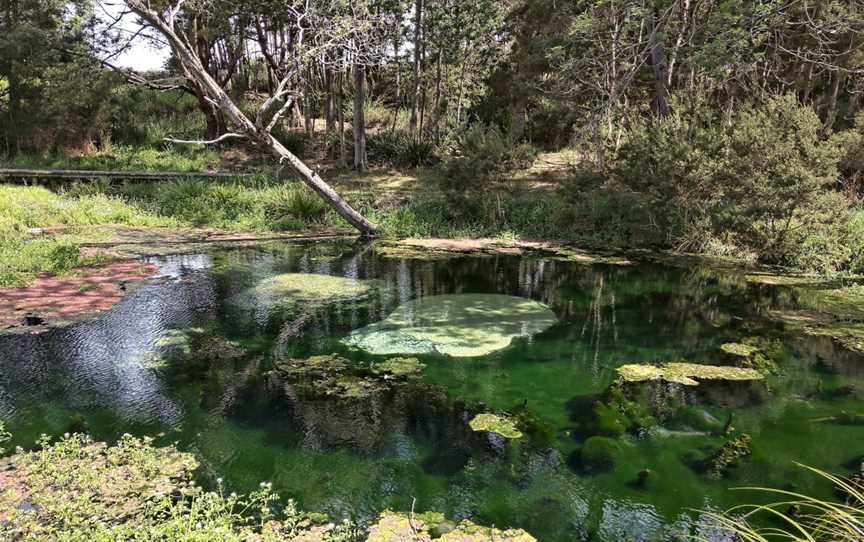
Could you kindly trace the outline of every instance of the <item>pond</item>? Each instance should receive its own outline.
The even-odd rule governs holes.
[[[731,487],[769,486],[830,496],[833,491],[795,462],[847,474],[857,470],[864,455],[864,427],[859,389],[864,391],[864,357],[839,349],[830,339],[787,332],[766,317],[768,310],[796,306],[796,293],[788,287],[749,283],[734,273],[693,265],[609,265],[510,255],[422,260],[389,257],[371,245],[332,242],[311,244],[278,244],[151,259],[164,278],[137,290],[99,318],[41,334],[0,334],[0,419],[7,420],[17,445],[28,447],[42,434],[84,431],[111,442],[124,433],[157,436],[156,444],[175,443],[201,460],[200,481],[209,485],[219,475],[231,491],[251,491],[263,480],[307,509],[368,522],[384,509],[434,511],[492,526],[524,528],[542,541],[679,540],[684,533],[712,534],[700,510],[718,510],[763,497]],[[717,381],[688,386],[660,381],[615,385],[621,365],[669,362],[733,365],[739,358],[720,347],[731,343],[758,354],[765,380]],[[473,429],[482,413],[497,415],[518,439]]]

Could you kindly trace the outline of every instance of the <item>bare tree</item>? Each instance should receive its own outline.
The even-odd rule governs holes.
[[[177,24],[183,13],[185,0],[175,0],[166,8],[153,7],[150,0],[125,0],[128,7],[162,35],[170,45],[186,77],[204,91],[207,100],[220,110],[236,131],[227,133],[214,140],[194,142],[202,144],[210,144],[230,138],[245,139],[274,155],[281,163],[286,164],[306,184],[335,209],[337,213],[365,235],[374,235],[378,228],[354,209],[316,173],[312,170],[273,136],[271,132],[279,120],[294,102],[298,89],[291,89],[290,85],[302,72],[298,63],[277,64],[280,79],[269,97],[258,110],[253,121],[240,110],[225,90],[208,71],[186,33]],[[325,48],[336,45],[364,29],[352,24],[351,28],[339,28],[332,33],[318,36],[318,44],[305,48],[306,52],[318,57]],[[299,13],[297,19],[303,22],[301,28],[305,31],[310,21],[307,13]]]

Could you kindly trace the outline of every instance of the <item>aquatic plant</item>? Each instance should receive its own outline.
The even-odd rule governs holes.
[[[523,433],[517,429],[515,421],[511,418],[489,413],[482,413],[475,416],[468,424],[474,432],[489,432],[494,433],[508,439],[517,439],[522,437]]]
[[[420,376],[425,368],[425,364],[421,363],[417,358],[394,357],[372,365],[372,372],[381,376],[385,379],[398,378],[412,378]]]
[[[372,288],[369,282],[350,278],[317,274],[289,273],[268,278],[232,299],[236,305],[245,309],[254,309],[262,307],[271,307],[287,311],[298,311],[307,313],[337,302],[348,301],[366,297],[371,293]]]
[[[558,322],[555,314],[546,306],[534,300],[498,294],[460,294],[423,297],[400,305],[388,318],[353,332],[344,340],[345,344],[359,348],[376,355],[397,354],[423,354],[438,353],[455,357],[479,357],[507,347],[515,337],[527,337],[541,332]]]
[[[434,540],[441,542],[488,542],[493,540],[497,542],[537,542],[534,537],[520,529],[501,530],[477,525],[467,520],[457,523],[448,520],[440,513],[429,512],[420,514],[395,512],[387,510],[380,515],[377,522],[370,527],[367,542],[430,542]]]
[[[760,338],[749,338],[740,343],[725,343],[720,346],[721,350],[730,356],[737,358],[739,366],[756,370],[765,375],[777,372],[777,364],[763,351],[763,347],[775,350],[774,346],[766,340],[757,340]],[[759,342],[763,346],[757,346],[754,342]]]
[[[654,426],[656,422],[646,407],[639,402],[630,398],[623,386],[618,383],[613,383],[602,398],[594,403],[593,408],[594,419],[593,426],[593,432],[599,435],[614,437],[619,437],[629,431],[634,432]]]
[[[749,381],[760,380],[765,377],[754,369],[734,367],[705,365],[689,363],[669,363],[660,365],[640,364],[632,364],[621,366],[617,370],[622,379],[626,382],[640,382],[660,380],[687,386],[698,386],[701,380],[736,381]]]
[[[616,462],[616,456],[620,449],[620,444],[615,440],[611,438],[600,436],[592,436],[583,443],[580,453],[583,468],[589,471],[602,471],[612,469]]]
[[[797,542],[831,541],[836,542],[860,542],[864,536],[864,484],[856,480],[839,477],[811,467],[804,467],[830,483],[846,496],[845,502],[835,502],[787,490],[764,488],[743,488],[764,494],[776,496],[779,500],[771,504],[737,506],[722,513],[707,511],[702,512],[714,521],[721,530],[732,535],[740,542],[767,542],[778,540]],[[707,542],[708,538],[699,538]]]
[[[425,366],[415,358],[392,358],[368,365],[353,364],[337,354],[329,354],[300,359],[279,360],[275,363],[277,370],[297,386],[313,394],[348,399],[357,399],[366,398],[381,392],[397,381],[403,381],[420,377]]]
[[[713,478],[719,479],[728,473],[729,469],[736,465],[740,459],[751,454],[750,445],[752,438],[748,434],[743,434],[727,442],[710,457],[705,465],[708,475]]]

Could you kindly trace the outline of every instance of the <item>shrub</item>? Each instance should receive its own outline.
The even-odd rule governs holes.
[[[807,246],[830,246],[833,251],[843,243],[843,225],[848,216],[845,205],[833,196],[832,188],[838,177],[837,165],[840,157],[836,142],[822,138],[823,126],[814,111],[799,104],[794,97],[784,95],[759,106],[746,105],[730,113],[718,111],[701,98],[689,103],[676,102],[673,114],[663,119],[637,118],[631,121],[627,135],[613,165],[613,177],[633,193],[648,215],[648,221],[659,237],[674,248],[702,251],[712,242],[735,247],[744,253],[750,252],[767,262],[793,265],[808,260]],[[812,238],[815,234],[822,238],[821,244]],[[825,265],[813,262],[817,269]]]
[[[374,164],[413,168],[433,165],[438,162],[436,145],[432,140],[422,136],[417,136],[406,132],[398,131],[394,132],[384,132],[367,135],[367,150],[369,161]]]
[[[475,125],[466,131],[457,144],[457,155],[446,162],[444,172],[447,178],[446,185],[451,188],[466,188],[479,182],[494,180],[513,172],[530,167],[538,152],[530,144],[518,142],[498,128],[480,125]]]
[[[843,152],[839,165],[847,193],[853,200],[860,201],[864,196],[864,113],[858,113],[853,128],[837,133],[834,137],[834,141]]]

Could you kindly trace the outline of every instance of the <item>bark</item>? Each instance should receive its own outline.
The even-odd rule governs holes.
[[[326,130],[327,134],[331,134],[333,131],[335,123],[335,118],[334,111],[335,107],[334,82],[334,76],[332,67],[330,66],[328,62],[325,68],[325,92],[326,96],[325,103],[325,114]]]
[[[20,94],[20,84],[14,59],[10,59],[8,67],[8,97],[9,101],[8,116],[8,123],[6,127],[6,138],[7,154],[10,158],[16,156],[20,149],[20,143],[18,133],[21,97]],[[18,0],[10,0],[7,4],[7,28],[10,30],[17,25],[18,13]]]
[[[188,76],[201,86],[224,114],[240,132],[275,156],[280,162],[288,165],[302,181],[320,196],[342,217],[365,235],[372,235],[376,233],[377,227],[356,211],[317,174],[313,171],[266,130],[256,125],[238,108],[225,91],[206,70],[187,40],[176,32],[171,21],[167,21],[149,8],[147,0],[127,0],[127,5],[135,12],[164,36],[182,64]]]
[[[650,51],[650,57],[651,65],[654,77],[655,89],[655,98],[654,102],[655,110],[659,115],[664,116],[668,115],[669,110],[668,105],[668,93],[667,80],[668,76],[667,72],[668,68],[665,49],[665,45],[663,41],[662,27],[658,26],[658,15],[656,11],[649,14],[649,28],[651,44]]]
[[[411,112],[409,126],[411,132],[415,132],[418,127],[418,113],[420,97],[420,84],[423,42],[423,33],[422,29],[423,19],[423,0],[416,0],[415,5],[415,19],[414,52],[413,77],[411,96]]]
[[[365,68],[361,65],[354,65],[354,72],[355,87],[354,106],[353,124],[354,144],[354,168],[358,171],[365,171],[367,164],[366,141],[364,108],[365,100]]]
[[[337,121],[339,133],[339,167],[346,167],[347,163],[347,157],[345,131],[344,106],[344,71],[340,70],[338,78],[337,109]]]

